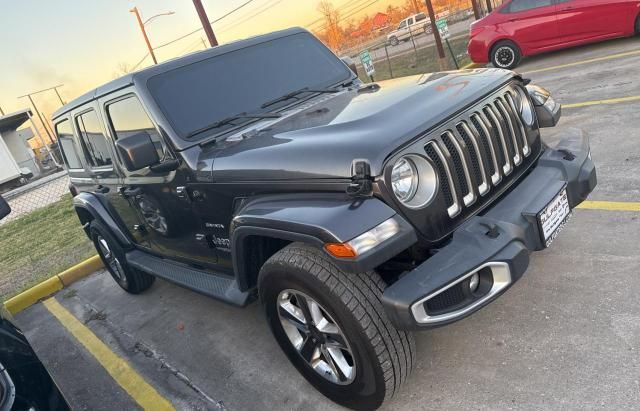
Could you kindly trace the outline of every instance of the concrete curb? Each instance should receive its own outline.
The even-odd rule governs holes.
[[[485,66],[483,64],[475,63],[472,62],[472,63],[466,65],[460,68],[463,69],[473,69],[483,67]]]
[[[77,281],[102,268],[103,264],[99,256],[96,255],[56,275],[47,279],[25,291],[11,298],[4,303],[5,308],[13,315],[14,315],[27,308],[39,301],[51,295]]]

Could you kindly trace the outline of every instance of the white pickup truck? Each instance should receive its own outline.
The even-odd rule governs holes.
[[[387,39],[388,43],[394,46],[398,44],[401,41],[409,40],[412,35],[415,36],[424,33],[428,34],[432,32],[431,24],[425,13],[419,13],[408,17],[401,21],[396,29],[387,35]]]

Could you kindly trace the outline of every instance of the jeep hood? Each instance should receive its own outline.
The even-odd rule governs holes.
[[[370,163],[372,176],[379,176],[382,172],[385,160],[395,151],[416,137],[433,128],[512,79],[516,75],[510,71],[495,69],[478,69],[419,75],[386,81],[333,95],[322,95],[288,111],[292,113],[275,120],[260,122],[218,142],[209,149],[198,153],[200,176],[204,177],[205,167],[212,171],[212,177],[215,182],[278,180],[322,179],[343,179],[351,177],[351,167],[354,159],[366,160]]]

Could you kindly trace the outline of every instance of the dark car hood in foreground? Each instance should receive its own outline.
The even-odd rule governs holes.
[[[456,72],[427,74],[380,82],[378,88],[317,97],[321,101],[291,116],[285,116],[269,126],[243,129],[244,139],[239,135],[219,142],[206,153],[200,153],[200,165],[210,163],[206,158],[213,158],[213,181],[299,180],[304,179],[339,179],[351,177],[351,166],[354,159],[363,159],[370,162],[372,175],[380,175],[386,158],[404,144],[459,112],[513,78],[514,72],[495,69],[479,69]]]

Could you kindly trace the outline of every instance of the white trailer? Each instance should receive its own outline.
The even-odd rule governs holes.
[[[0,116],[0,185],[34,173],[39,174],[39,169],[32,170],[26,162],[33,158],[33,153],[26,144],[25,141],[17,131],[17,128],[30,119],[31,113],[29,109],[20,111],[2,116]],[[24,162],[25,164],[21,167]]]

